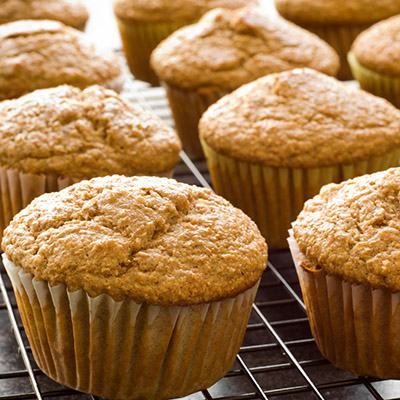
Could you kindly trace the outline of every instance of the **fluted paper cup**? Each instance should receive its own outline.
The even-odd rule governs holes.
[[[340,60],[340,68],[337,77],[342,80],[349,80],[353,79],[353,76],[347,60],[347,55],[356,37],[363,31],[368,28],[371,24],[355,25],[344,25],[336,24],[338,25],[331,24],[333,25],[326,24],[322,25],[302,24],[302,27],[314,33],[333,47],[339,56]]]
[[[198,126],[199,121],[203,113],[207,110],[209,106],[213,104],[222,97],[230,92],[214,88],[184,89],[179,88],[164,81],[160,83],[165,89],[175,124],[176,130],[182,142],[184,149],[192,159],[204,159],[204,155],[199,137]]]
[[[183,26],[195,22],[194,20],[175,22],[170,21],[150,22],[129,20],[117,17],[117,21],[125,55],[128,63],[129,69],[136,78],[150,83],[154,86],[158,86],[159,82],[157,77],[150,65],[150,57],[152,52],[162,40],[166,39],[171,33]]]
[[[105,293],[93,298],[83,290],[70,292],[64,284],[53,286],[46,282],[36,280],[32,275],[10,261],[3,254],[3,261],[13,286],[23,323],[37,364],[52,379],[71,388],[84,392],[115,399],[164,399],[183,396],[208,387],[224,376],[232,366],[244,336],[251,309],[259,283],[235,297],[216,302],[191,306],[156,306],[148,304],[137,304],[130,297],[118,302]]]
[[[241,209],[251,218],[255,221],[270,247],[287,248],[287,232],[291,223],[302,209],[305,201],[317,194],[322,186],[329,183],[337,183],[363,174],[375,172],[398,166],[400,157],[400,149],[395,149],[381,156],[372,157],[367,160],[356,162],[352,164],[340,164],[324,167],[302,168],[269,167],[261,164],[237,160],[217,152],[202,140],[202,144],[206,158],[208,167],[215,192],[228,200],[235,206]]]
[[[291,231],[289,241],[291,252],[298,276],[313,336],[320,351],[330,362],[339,367],[348,370],[357,375],[367,375],[385,379],[400,379],[400,292],[394,293],[387,289],[377,289],[361,284],[353,283],[326,273],[322,269],[308,270],[302,262],[306,257],[300,251]]]

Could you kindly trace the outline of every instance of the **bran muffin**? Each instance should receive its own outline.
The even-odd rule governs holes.
[[[324,184],[340,181],[364,174],[397,166],[400,156],[400,111],[385,100],[358,89],[353,89],[331,77],[310,69],[297,69],[263,77],[238,89],[220,100],[206,111],[199,124],[200,135],[214,187],[217,193],[221,195],[243,210],[256,222],[270,247],[287,247],[287,231],[306,200],[314,196]]]
[[[37,363],[45,373],[60,383],[81,391],[118,399],[162,399],[180,397],[209,386],[226,374],[233,363],[243,337],[259,281],[267,263],[267,247],[255,224],[242,212],[209,190],[177,182],[173,179],[150,177],[126,177],[114,175],[80,182],[61,191],[43,195],[36,199],[16,216],[6,230],[2,243],[5,253],[4,262],[13,284],[22,318]]]
[[[4,0],[1,2],[0,13],[0,24],[2,24],[18,20],[35,19],[43,19],[56,20],[61,22],[76,29],[84,30],[87,21],[89,16],[88,12],[81,0]]]
[[[395,106],[400,107],[400,44],[398,39],[400,34],[400,16],[395,16],[386,20],[379,22],[360,34],[354,42],[348,57],[355,79],[359,81],[361,87],[366,90],[374,94],[385,98],[392,102]]]
[[[33,199],[43,193],[58,190],[82,179],[113,174],[136,175],[165,175],[170,176],[175,165],[179,160],[180,142],[175,132],[157,117],[122,99],[117,93],[99,86],[92,86],[83,90],[67,85],[63,85],[56,88],[41,89],[16,99],[0,102],[0,215],[0,234],[15,214]]]
[[[82,32],[66,26],[58,21],[42,20],[22,20],[0,25],[0,100],[18,97],[33,90],[67,84],[83,88],[97,83],[114,90],[121,91],[124,79],[118,56],[110,51],[106,52],[94,46]]]
[[[257,5],[259,0],[178,0],[174,1],[166,0],[155,0],[151,1],[143,0],[114,0],[114,12],[116,16],[124,51],[132,74],[138,79],[146,81],[154,85],[159,85],[158,79],[151,68],[149,62],[151,53],[158,44],[176,30],[181,27],[195,22],[204,14],[211,9],[219,7],[223,7],[234,9],[248,5]]]
[[[336,50],[340,57],[341,64],[341,68],[338,75],[339,79],[353,79],[347,60],[347,54],[356,36],[370,26],[379,21],[400,13],[400,0],[384,0],[380,1],[370,0],[274,0],[278,12],[285,18],[315,33],[330,44]]]
[[[400,378],[400,349],[399,345],[400,329],[399,297],[400,285],[400,243],[399,222],[400,168],[393,169],[359,177],[341,183],[324,186],[318,195],[307,202],[293,225],[291,247],[314,337],[320,350],[333,364],[357,374],[396,379]]]
[[[194,157],[199,158],[203,155],[198,137],[198,122],[203,112],[219,98],[242,85],[271,72],[278,72],[299,67],[310,67],[331,75],[335,74],[339,65],[338,58],[333,49],[314,35],[280,18],[276,19],[266,15],[261,8],[243,8],[238,10],[217,9],[209,12],[196,24],[182,28],[174,33],[157,47],[153,53],[151,61],[153,67],[166,89],[176,126],[184,147]]]

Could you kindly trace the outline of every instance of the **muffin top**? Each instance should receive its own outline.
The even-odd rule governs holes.
[[[400,168],[393,168],[385,171],[363,176],[337,184],[326,185],[321,189],[320,194],[305,203],[304,209],[299,215],[293,226],[294,236],[299,246],[300,251],[306,256],[306,260],[302,261],[303,267],[312,270],[322,269],[330,274],[336,275],[349,281],[365,284],[377,288],[387,288],[393,291],[400,291]]]
[[[194,21],[198,19],[209,10],[219,7],[234,9],[248,5],[259,5],[258,0],[177,0],[173,1],[169,0],[114,0],[114,11],[117,16],[124,19],[150,22],[163,21]]]
[[[290,71],[268,75],[246,85],[227,95],[211,106],[203,115],[199,124],[200,136],[213,148],[221,153],[243,161],[261,163],[267,166],[298,168],[324,166],[353,162],[382,154],[400,145],[400,111],[384,100],[358,89],[352,89],[335,79],[310,69],[298,69]]]
[[[63,85],[58,87],[38,90],[16,99],[0,102],[0,166],[37,174],[54,174],[65,177],[87,178],[111,174],[133,175],[138,174],[154,174],[171,170],[179,160],[180,142],[174,131],[156,116],[124,100],[114,92],[99,86],[92,86],[82,90],[73,86]]]
[[[77,28],[83,29],[89,17],[88,12],[81,0],[0,0],[0,24],[2,24],[18,20],[27,19],[47,19],[60,21],[67,25]]]
[[[379,73],[396,76],[400,76],[400,14],[386,20],[379,22],[360,34],[356,39],[352,46],[352,51],[358,62],[362,65]]]
[[[374,0],[274,0],[278,12],[284,17],[297,23],[302,23],[320,25],[328,23],[338,25],[342,24],[361,25],[373,23],[378,21],[400,13],[400,0],[382,0],[378,1]]]
[[[173,179],[150,177],[126,177],[114,175],[81,182],[60,191],[40,196],[16,216],[3,234],[2,249],[11,261],[34,275],[36,279],[49,281],[53,285],[65,283],[72,292],[82,288],[93,297],[105,292],[118,301],[127,295],[139,303],[143,302],[158,305],[189,305],[221,300],[228,297],[233,297],[252,286],[257,282],[266,266],[267,258],[267,247],[255,224],[243,212],[209,190],[177,182]]]
[[[261,8],[243,8],[238,10],[216,9],[209,12],[197,23],[177,30],[159,45],[152,54],[151,64],[158,76],[167,82],[185,88],[214,87],[231,90],[268,73],[282,71],[305,66],[333,75],[337,72],[339,65],[338,56],[330,46],[313,34],[280,18],[271,18],[264,14]]]
[[[0,99],[13,98],[40,88],[53,87],[65,83],[74,85],[82,88],[94,84],[101,84],[117,91],[121,90],[123,82],[119,60],[114,53],[102,51],[89,42],[84,34],[57,21],[43,20],[23,20],[0,25]]]

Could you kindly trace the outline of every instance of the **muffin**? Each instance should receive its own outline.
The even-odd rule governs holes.
[[[268,75],[242,87],[221,99],[206,111],[199,124],[200,135],[215,191],[246,212],[256,222],[270,247],[287,247],[287,231],[306,200],[314,196],[324,184],[341,181],[360,175],[397,166],[400,156],[400,111],[385,100],[358,89],[353,89],[331,77],[310,69],[298,69]]]
[[[63,85],[56,88],[38,90],[17,99],[0,102],[0,231],[0,235],[15,214],[28,204],[34,198],[45,192],[55,191],[82,179],[113,174],[134,175],[162,175],[171,176],[173,168],[179,160],[180,142],[175,132],[157,117],[124,100],[114,92],[98,86],[89,87],[83,90],[67,85]]]
[[[257,5],[259,0],[181,0],[177,1],[163,0],[148,1],[146,0],[114,0],[113,5],[123,45],[124,52],[126,56],[130,70],[136,78],[150,83],[153,85],[158,85],[158,79],[151,68],[149,62],[151,53],[157,45],[174,31],[183,26],[196,22],[203,14],[212,9],[218,7],[224,7],[232,9],[238,8],[247,5]]]
[[[149,177],[126,177],[114,175],[80,182],[61,191],[43,195],[36,199],[13,219],[3,238],[4,263],[12,281],[24,325],[37,363],[46,374],[60,383],[78,390],[116,399],[163,399],[179,397],[210,386],[225,375],[232,365],[244,335],[259,281],[267,261],[267,247],[255,224],[242,212],[209,190],[177,182],[173,179]]]
[[[70,84],[82,88],[95,84],[100,84],[113,90],[121,91],[124,80],[119,60],[116,54],[99,49],[89,42],[84,34],[57,21],[43,20],[23,20],[0,25],[0,100],[18,97],[33,90],[38,89],[57,86],[63,84]]]
[[[178,30],[158,46],[153,53],[151,61],[153,67],[166,89],[178,133],[181,138],[184,147],[193,158],[203,157],[198,137],[198,122],[203,112],[219,98],[242,85],[271,72],[278,72],[299,67],[310,67],[331,75],[336,73],[339,65],[338,58],[332,48],[314,35],[282,19],[267,17],[260,8],[244,8],[237,10],[217,9],[209,12],[196,24]]]
[[[400,108],[400,44],[398,40],[400,33],[400,15],[398,15],[377,23],[357,37],[348,56],[350,65],[355,79],[359,81],[361,87],[366,90],[376,95],[386,98],[396,106]]]
[[[353,79],[347,60],[347,54],[356,36],[370,26],[379,21],[400,13],[400,2],[397,0],[383,0],[379,1],[371,0],[274,0],[278,12],[285,18],[315,33],[334,47],[340,57],[341,64],[341,68],[338,75],[339,80]]]
[[[313,335],[322,354],[335,365],[359,375],[369,375],[381,378],[400,379],[400,318],[398,304],[400,285],[400,250],[399,215],[400,168],[393,169],[359,177],[342,183],[324,186],[319,194],[305,204],[304,208],[293,225],[291,246]]]
[[[89,17],[88,12],[81,0],[4,0],[1,2],[0,13],[0,24],[2,24],[18,20],[35,19],[46,19],[59,21],[76,29],[83,30]]]

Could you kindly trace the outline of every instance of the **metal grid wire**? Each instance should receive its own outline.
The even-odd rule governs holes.
[[[321,356],[311,335],[297,277],[288,251],[271,251],[269,257],[268,267],[262,279],[242,346],[231,371],[220,381],[207,390],[188,396],[184,399],[199,400],[237,400],[278,398],[282,400],[325,399],[333,400],[346,399],[378,399],[391,400],[400,399],[400,382],[355,376],[348,372],[334,367]],[[56,383],[44,375],[38,368],[33,359],[30,347],[23,328],[10,282],[2,266],[0,272],[0,287],[3,297],[3,303],[0,297],[0,400],[27,399],[64,399],[68,400],[93,399],[101,399],[100,397],[79,393]],[[151,88],[132,81],[124,93],[127,97],[146,108],[150,108],[168,123],[172,122],[163,90],[159,88]],[[183,151],[182,159],[175,172],[175,179],[188,183],[209,187],[209,176],[204,162],[192,163]]]

